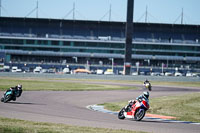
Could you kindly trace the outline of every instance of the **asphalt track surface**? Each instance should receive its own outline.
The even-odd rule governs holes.
[[[158,133],[199,133],[200,129],[200,125],[179,123],[174,123],[166,122],[144,119],[140,122],[135,121],[127,119],[123,120],[119,120],[116,115],[109,114],[95,111],[87,109],[86,106],[96,104],[132,99],[136,97],[142,93],[142,90],[114,90],[110,91],[27,91],[23,92],[22,96],[14,102],[4,103],[0,103],[0,116],[11,118],[43,122],[60,123],[71,125],[83,126],[104,128],[123,129],[137,131],[142,131]],[[153,97],[165,96],[174,95],[185,94],[193,92],[200,92],[200,88],[187,88],[165,87],[155,86],[152,91],[150,95]],[[4,95],[1,90],[0,95]],[[95,83],[97,84],[101,82]]]

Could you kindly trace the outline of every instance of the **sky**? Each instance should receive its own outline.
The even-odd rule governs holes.
[[[73,19],[73,5],[75,5],[74,16],[75,20],[84,20],[107,21],[120,21],[125,22],[126,20],[127,0],[38,0],[38,18],[64,19]],[[200,0],[134,0],[134,22],[145,22],[145,13],[147,10],[147,22],[154,23],[162,23],[177,24],[181,24],[181,14],[183,9],[183,24],[191,24],[200,25]],[[2,7],[0,11],[0,16],[13,17],[36,17],[36,10],[37,0],[0,0]],[[109,11],[111,8],[111,15],[109,15]]]

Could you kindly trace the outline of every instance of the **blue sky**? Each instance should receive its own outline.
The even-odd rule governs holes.
[[[111,4],[111,21],[126,21],[126,14],[127,0],[39,0],[39,11],[38,9],[39,18],[72,19],[74,14],[69,12],[73,9],[73,3],[75,3],[75,19],[80,20],[96,20],[109,21],[109,10]],[[135,0],[134,8],[134,22],[145,22],[145,16],[146,6],[148,9],[148,17],[147,21],[155,23],[169,23],[174,24],[172,23],[181,24],[181,17],[180,17],[183,7],[184,19],[183,24],[195,24],[200,25],[200,14],[199,16],[200,8],[200,0]],[[1,16],[18,17],[36,17],[36,11],[29,15],[28,15],[36,6],[37,0],[1,0],[2,5],[1,12]]]

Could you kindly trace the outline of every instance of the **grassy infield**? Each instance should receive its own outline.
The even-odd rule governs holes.
[[[178,120],[192,121],[196,122],[200,122],[200,93],[192,93],[194,94],[189,94],[185,96],[167,97],[163,97],[150,99],[151,108],[148,113],[167,115],[177,117]],[[131,132],[133,131],[122,130],[118,130],[99,128],[82,127],[63,125],[65,124],[56,124],[36,122],[26,121],[13,119],[3,118],[0,117],[0,132],[5,133],[33,133],[37,132],[48,133],[55,133],[53,132],[59,133],[64,132],[69,133],[73,132],[82,133],[99,133],[103,132],[108,133],[122,133],[120,132],[127,133]],[[55,91],[62,90],[68,91],[87,90],[110,90],[135,89],[137,88],[124,87],[109,85],[95,85],[79,83],[67,82],[64,80],[48,79],[48,81],[40,81],[40,79],[27,79],[19,80],[12,78],[8,78],[4,79],[0,78],[0,90],[3,91],[10,87],[15,85],[19,83],[23,85],[24,90],[28,91],[37,90],[51,90]],[[117,103],[104,103],[105,107],[111,110],[117,111],[128,103],[124,101]],[[200,87],[200,83],[197,82],[191,83],[182,83],[181,82],[182,86],[187,86]],[[181,83],[176,82],[164,84],[168,85],[172,85],[177,86]],[[163,84],[159,82],[152,82],[152,84]],[[133,82],[131,81],[123,81],[126,82]],[[134,82],[137,83],[143,83],[141,82]]]
[[[188,121],[196,122],[200,122],[200,93],[193,93],[191,94],[175,96],[167,96],[156,98],[150,99],[150,108],[147,113],[164,115],[168,116],[172,116],[176,117],[177,120]],[[107,103],[101,104],[107,109],[115,111],[119,111],[123,106],[127,104],[127,101],[121,101],[123,102],[113,103]]]
[[[75,126],[71,126],[63,124],[56,124],[40,122],[36,122],[20,120],[13,119],[3,118],[0,117],[0,133],[139,133],[140,132],[135,132],[126,130],[119,130],[100,128],[83,127]],[[140,133],[143,133],[141,131]]]
[[[116,90],[129,89],[133,89],[133,87],[125,87],[110,85],[96,85],[92,84],[76,83],[68,81],[63,79],[64,80],[56,79],[49,79],[42,81],[40,81],[42,80],[37,78],[35,79],[28,79],[18,80],[13,78],[7,79],[1,79],[0,77],[0,90],[5,90],[9,88],[11,86],[15,86],[20,83],[21,84],[23,85],[23,90],[26,91],[40,91],[44,90],[53,91],[81,91],[98,90]]]

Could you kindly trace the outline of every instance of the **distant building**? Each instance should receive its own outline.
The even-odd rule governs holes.
[[[101,65],[107,64],[111,64],[111,58],[114,58],[114,64],[123,66],[124,60],[125,38],[125,22],[88,21],[76,20],[46,19],[26,18],[4,17],[0,17],[0,59],[5,63],[30,63],[48,64],[55,63],[62,64],[63,62],[67,64],[85,64],[89,61],[90,65],[100,65],[99,62],[101,62]],[[189,66],[195,68],[200,68],[200,26],[198,25],[163,24],[153,23],[134,23],[132,57],[132,64],[135,65],[137,61],[142,66],[161,66],[163,63],[169,67],[174,66],[172,67]]]

